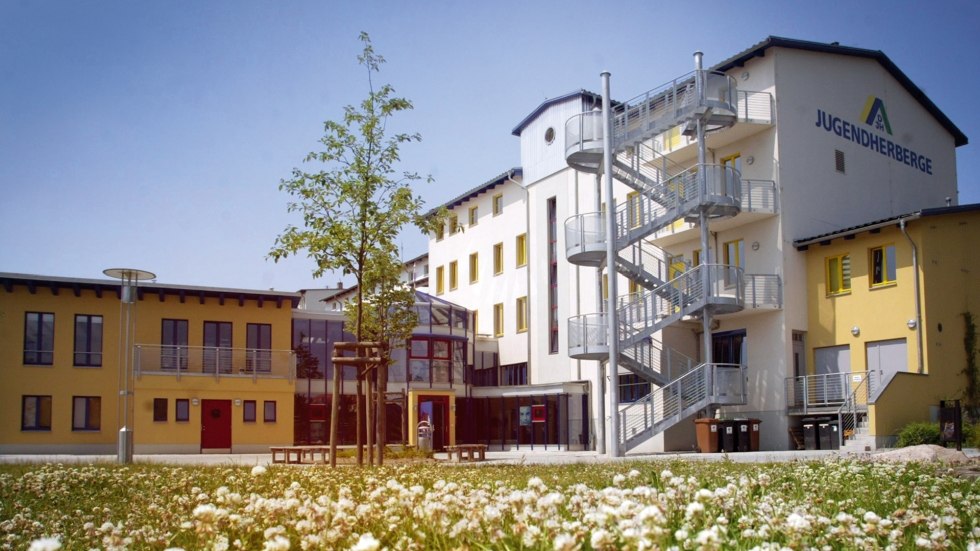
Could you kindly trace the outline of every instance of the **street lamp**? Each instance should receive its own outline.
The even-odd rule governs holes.
[[[133,445],[132,402],[129,397],[133,394],[131,365],[135,335],[135,321],[134,304],[137,298],[137,288],[140,280],[156,279],[156,275],[147,271],[124,268],[111,268],[103,271],[104,275],[121,280],[120,300],[119,371],[119,394],[122,398],[119,411],[118,456],[119,463],[131,463],[133,456]]]

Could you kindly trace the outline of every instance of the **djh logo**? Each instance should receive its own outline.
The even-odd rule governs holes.
[[[873,126],[878,131],[884,130],[888,135],[892,135],[892,131],[885,108],[883,101],[879,98],[874,96],[869,95],[862,113],[862,117],[866,124]]]

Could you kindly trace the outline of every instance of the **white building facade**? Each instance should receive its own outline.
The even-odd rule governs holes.
[[[604,215],[608,201],[601,184],[604,141],[598,95],[582,90],[546,101],[518,124],[522,171],[513,170],[445,205],[457,219],[456,232],[430,238],[433,293],[478,312],[478,332],[497,340],[501,364],[526,362],[528,387],[574,383],[588,386],[588,446],[599,450],[612,411],[617,411],[618,439],[607,443],[616,453],[690,450],[695,447],[694,417],[705,415],[760,419],[761,450],[790,449],[789,430],[801,421],[788,411],[786,396],[794,378],[807,375],[805,256],[793,247],[794,240],[925,208],[956,203],[955,149],[967,138],[882,52],[772,37],[712,67],[680,76],[628,102],[614,104],[610,145],[616,209],[617,346],[607,336]],[[611,403],[602,379],[602,365],[617,348],[618,377],[607,381],[617,396]],[[513,254],[518,235],[526,235],[526,265],[516,266]],[[503,244],[504,273],[493,270],[496,244]],[[504,197],[505,212],[493,214],[498,195]],[[502,304],[502,328],[493,324]]]

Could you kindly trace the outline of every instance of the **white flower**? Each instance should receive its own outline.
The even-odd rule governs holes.
[[[626,479],[625,475],[620,474],[616,474],[613,479],[613,484],[616,486],[620,486]]]
[[[787,518],[786,523],[788,527],[794,530],[801,531],[807,531],[810,527],[810,523],[807,519],[800,515],[796,513],[791,513]]]
[[[29,551],[55,551],[61,548],[61,543],[58,537],[45,537],[32,541],[29,547]]]
[[[565,533],[557,535],[554,540],[553,549],[556,551],[571,551],[577,548],[576,542],[574,537]]]
[[[266,473],[267,471],[266,467],[265,467],[261,465],[257,465],[252,468],[251,473],[252,476],[260,476]]]
[[[612,534],[603,529],[598,529],[592,533],[590,542],[592,547],[596,549],[600,549],[612,545],[614,541]]]
[[[635,469],[631,469],[627,474],[628,477],[632,479],[635,478],[639,477],[641,473],[637,470]]]
[[[288,551],[290,548],[290,543],[288,539],[281,535],[277,535],[272,539],[264,541],[263,551]]]
[[[376,551],[380,546],[380,542],[370,533],[366,533],[361,535],[358,541],[351,549],[353,551]]]

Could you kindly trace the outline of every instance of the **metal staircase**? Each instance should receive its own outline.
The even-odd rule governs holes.
[[[704,133],[733,125],[737,117],[736,81],[727,75],[698,69],[622,104],[611,115],[611,176],[636,191],[612,213],[614,234],[607,237],[606,212],[577,214],[565,222],[566,258],[573,264],[602,268],[607,265],[607,239],[611,239],[616,253],[610,266],[645,290],[617,299],[615,337],[609,336],[609,312],[586,314],[568,319],[569,355],[577,359],[608,360],[611,352],[610,339],[615,338],[618,364],[657,386],[649,395],[615,413],[620,417],[619,443],[628,449],[677,423],[701,409],[717,405],[745,404],[744,366],[706,363],[678,372],[662,361],[663,352],[652,343],[652,335],[683,319],[737,311],[745,307],[742,269],[713,263],[671,270],[667,254],[644,239],[681,220],[703,224],[702,240],[706,240],[708,219],[737,215],[741,208],[740,174],[733,167],[704,163]],[[584,172],[601,173],[605,138],[600,111],[591,111],[574,116],[566,122],[566,160],[570,166]],[[649,145],[654,137],[679,125],[684,134],[697,132],[700,162],[686,168],[675,165]]]

